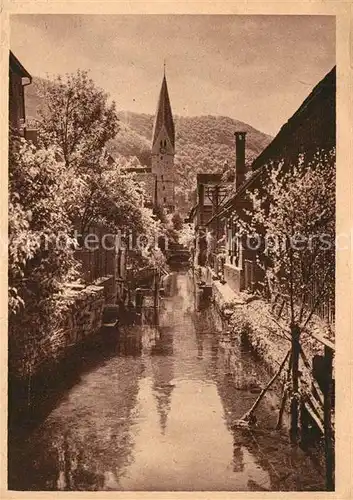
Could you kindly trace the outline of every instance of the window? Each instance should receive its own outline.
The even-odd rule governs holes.
[[[165,153],[166,147],[166,140],[161,140],[160,143],[160,151],[161,153]]]
[[[166,197],[164,197],[164,203],[168,202],[167,201]]]
[[[243,248],[241,235],[238,233],[238,229],[236,224],[233,221],[228,231],[229,251],[230,263],[241,270],[243,267]]]

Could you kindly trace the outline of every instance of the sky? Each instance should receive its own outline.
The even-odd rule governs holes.
[[[87,69],[97,85],[107,91],[116,102],[117,109],[142,113],[154,113],[163,75],[163,65],[166,60],[166,74],[173,113],[186,116],[209,115],[223,115],[245,122],[263,132],[274,135],[297,109],[313,88],[335,64],[335,18],[331,16],[258,16],[223,15],[12,15],[10,22],[10,48],[32,76],[44,77],[74,72],[78,69]]]

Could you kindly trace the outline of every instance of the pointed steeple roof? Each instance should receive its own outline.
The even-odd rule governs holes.
[[[152,146],[154,145],[158,138],[159,133],[164,126],[174,149],[175,146],[175,131],[174,124],[170,102],[168,91],[167,83],[165,74],[164,74],[161,88],[156,112],[153,129],[152,140]]]

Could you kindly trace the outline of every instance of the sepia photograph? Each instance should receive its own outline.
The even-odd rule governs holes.
[[[9,15],[8,88],[8,364],[7,483],[10,491],[251,492],[335,492],[335,319],[336,255],[351,236],[336,232],[336,19],[335,15],[165,14],[21,14]]]

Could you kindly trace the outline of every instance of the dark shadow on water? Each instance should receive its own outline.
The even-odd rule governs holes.
[[[8,400],[8,407],[9,443],[12,436],[24,437],[43,421],[65,396],[71,388],[80,382],[82,375],[89,373],[112,358],[118,356],[141,356],[142,346],[141,334],[137,333],[133,335],[114,327],[102,327],[98,333],[87,339],[82,343],[70,349],[66,357],[54,365],[44,367],[40,374],[31,380],[31,404],[28,406],[28,385],[17,381],[9,381]]]
[[[126,328],[120,330],[108,327],[102,329],[83,344],[73,349],[65,360],[52,369],[42,373],[32,384],[33,399],[30,411],[25,412],[13,411],[19,406],[17,398],[21,396],[19,391],[26,391],[23,387],[13,385],[9,393],[11,400],[9,407],[8,464],[8,480],[10,489],[25,490],[56,489],[56,479],[58,472],[58,452],[64,461],[64,471],[66,486],[62,489],[84,489],[89,490],[103,487],[103,477],[87,467],[87,464],[100,459],[97,457],[89,457],[90,446],[82,448],[75,435],[75,429],[60,427],[52,429],[44,426],[48,435],[43,439],[44,450],[40,451],[34,443],[41,442],[41,426],[52,411],[64,403],[72,388],[81,382],[82,377],[105,365],[114,358],[140,358],[142,351],[141,331]],[[128,400],[132,398],[131,407],[133,407],[138,387],[137,379],[128,379],[118,391],[126,391],[121,396],[128,406]],[[128,446],[118,452],[120,462],[132,446]],[[29,470],[29,477],[21,474],[21,465],[22,461]],[[69,470],[72,465],[72,459],[78,463],[78,469],[73,472]],[[53,431],[52,438],[47,437]],[[105,460],[109,463],[108,455]],[[115,456],[113,448],[111,453]]]

